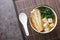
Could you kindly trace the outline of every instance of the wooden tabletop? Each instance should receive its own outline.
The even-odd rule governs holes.
[[[17,13],[16,13],[18,17],[19,13],[23,12],[26,13],[27,17],[28,15],[28,25],[27,23],[30,35],[28,36],[25,35],[24,30],[22,30],[23,32],[22,31],[24,38],[23,36],[24,40],[60,40],[60,20],[59,22],[60,18],[60,0],[16,0],[14,1],[15,5],[15,6]],[[57,15],[58,20],[57,18],[58,22],[56,28],[51,32],[47,34],[41,34],[34,31],[31,27],[29,23],[29,18],[31,10],[36,7],[41,6],[41,5],[45,5],[49,6],[54,9]],[[24,28],[21,28],[22,26],[20,23],[20,28],[22,29]]]

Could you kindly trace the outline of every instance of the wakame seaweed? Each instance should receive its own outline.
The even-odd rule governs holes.
[[[54,14],[51,9],[50,9],[46,7],[39,7],[38,10],[39,8],[42,18],[54,18]]]

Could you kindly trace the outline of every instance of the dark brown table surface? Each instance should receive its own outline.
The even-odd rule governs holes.
[[[18,15],[22,12],[26,13],[27,17],[28,15],[28,19],[29,19],[30,13],[33,8],[43,5],[45,5],[49,6],[54,9],[57,15],[57,19],[58,17],[57,21],[58,21],[56,28],[51,32],[47,34],[41,34],[34,31],[31,27],[29,23],[29,20],[28,21],[28,25],[27,23],[30,35],[28,36],[26,36],[24,30],[23,29],[22,27],[21,29],[22,25],[21,27],[21,23],[20,25],[21,30],[22,28],[23,31],[23,35],[25,40],[60,40],[60,20],[59,22],[60,18],[60,0],[15,0],[14,3],[15,3],[15,7],[17,12],[16,14]]]

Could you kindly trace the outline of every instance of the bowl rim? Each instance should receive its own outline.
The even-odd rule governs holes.
[[[46,7],[50,9],[51,9],[55,16],[55,20],[56,20],[54,27],[49,31],[45,32],[38,32],[33,26],[30,21],[30,17],[32,13],[30,14],[29,18],[29,22],[33,30],[39,33],[40,33],[44,34],[49,33],[54,30],[57,24],[57,15],[54,9],[48,6],[39,6],[35,8],[42,7]],[[35,9],[34,7],[33,9]]]

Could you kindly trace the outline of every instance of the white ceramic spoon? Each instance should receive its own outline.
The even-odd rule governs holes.
[[[27,15],[24,13],[20,13],[19,15],[19,19],[22,24],[25,31],[26,36],[30,36],[29,35],[27,24]]]

